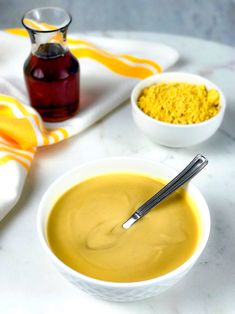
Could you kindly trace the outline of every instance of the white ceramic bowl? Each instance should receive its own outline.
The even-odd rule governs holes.
[[[134,88],[131,95],[132,112],[134,120],[138,127],[153,141],[159,144],[171,147],[185,147],[198,144],[206,140],[213,135],[222,123],[226,105],[225,97],[220,88],[208,80],[200,76],[187,73],[173,72],[158,74],[147,78],[139,82]],[[216,116],[206,121],[200,123],[187,125],[173,124],[159,121],[147,115],[138,107],[137,102],[138,99],[142,90],[147,87],[160,82],[181,82],[201,85],[205,85],[208,90],[215,89],[220,93],[220,109]]]
[[[129,158],[109,158],[87,163],[68,172],[56,180],[48,189],[40,202],[37,219],[37,225],[40,241],[44,249],[61,273],[72,283],[84,291],[95,296],[111,301],[118,301],[122,302],[138,300],[150,297],[160,293],[172,286],[186,274],[200,256],[207,242],[210,230],[210,217],[208,207],[202,195],[196,187],[190,182],[186,188],[198,207],[199,216],[202,224],[202,235],[200,239],[199,244],[193,255],[182,265],[175,270],[160,277],[153,279],[139,282],[129,283],[117,283],[98,280],[84,275],[70,268],[57,258],[51,250],[48,244],[46,234],[46,227],[48,215],[56,201],[64,192],[76,184],[90,177],[105,173],[116,172],[140,173],[170,180],[176,175],[175,171],[159,163],[154,162],[141,159]]]

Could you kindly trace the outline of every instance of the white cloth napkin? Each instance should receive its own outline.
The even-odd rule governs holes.
[[[106,115],[129,98],[132,89],[137,80],[119,75],[111,71],[95,61],[90,59],[79,59],[81,70],[81,111],[74,117],[64,122],[56,123],[45,123],[46,128],[50,129],[61,128],[65,128],[70,136],[74,135],[84,130]],[[30,50],[30,44],[28,38],[14,36],[14,41],[12,35],[4,32],[0,32],[0,74],[0,93],[9,95],[18,99],[31,113],[35,112],[28,106],[28,99],[25,88],[23,78],[23,63]],[[157,43],[140,41],[84,36],[78,36],[97,45],[101,48],[114,53],[121,53],[154,60],[160,64],[164,70],[174,64],[178,58],[178,53],[172,48]],[[19,199],[28,171],[27,167],[23,167],[17,160],[12,160],[2,165],[0,164],[0,221],[12,209]],[[0,160],[7,154],[4,150],[7,146],[0,132]],[[19,157],[30,167],[30,160]],[[33,157],[34,153],[25,151],[29,158]],[[60,140],[63,139],[61,133],[56,131]],[[53,138],[49,138],[49,143],[53,144]],[[7,153],[14,155],[14,151]]]

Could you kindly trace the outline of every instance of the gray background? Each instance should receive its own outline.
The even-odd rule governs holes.
[[[76,31],[103,30],[130,30],[159,32],[177,34],[198,37],[228,44],[235,45],[235,0],[0,0],[0,28],[20,26],[20,18],[25,11],[34,7],[49,5],[55,5],[67,8],[73,14],[73,22],[69,30]]]

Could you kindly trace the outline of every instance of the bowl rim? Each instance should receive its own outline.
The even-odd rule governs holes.
[[[56,266],[58,265],[63,271],[64,273],[68,273],[80,280],[88,282],[91,284],[98,285],[103,287],[122,288],[132,288],[146,286],[154,284],[158,284],[174,277],[179,273],[181,274],[190,269],[190,265],[193,266],[193,265],[202,253],[208,241],[211,227],[211,219],[208,205],[204,197],[198,188],[190,182],[188,184],[189,187],[193,188],[203,201],[205,205],[204,212],[208,223],[201,238],[201,240],[194,252],[184,263],[175,269],[161,276],[147,280],[132,282],[114,282],[97,279],[83,274],[73,269],[57,257],[50,248],[44,236],[43,228],[45,227],[46,221],[44,217],[42,227],[41,224],[44,202],[53,189],[60,181],[83,168],[102,162],[109,161],[119,161],[124,160],[141,162],[159,166],[169,170],[175,175],[179,172],[161,162],[152,160],[147,158],[127,157],[106,157],[87,162],[73,168],[57,178],[48,188],[44,194],[39,204],[36,219],[37,231],[40,242],[43,248]],[[64,192],[69,189],[68,188],[64,190]]]
[[[156,74],[148,77],[142,80],[135,85],[131,93],[131,100],[132,108],[139,114],[144,118],[148,120],[161,126],[173,128],[194,128],[207,125],[218,119],[221,115],[223,117],[226,107],[226,99],[224,94],[220,88],[215,84],[211,81],[199,75],[194,74],[186,72],[163,72],[165,73]],[[138,107],[137,102],[137,98],[139,97],[140,93],[143,89],[152,85],[163,81],[167,78],[172,76],[184,76],[190,78],[196,78],[203,81],[201,83],[212,85],[214,89],[218,91],[220,95],[220,107],[218,113],[214,116],[209,119],[202,122],[191,124],[175,124],[167,122],[161,121],[150,116],[145,113]],[[179,78],[179,80],[175,80],[178,82],[187,83],[187,79],[183,80]],[[152,82],[148,85],[143,87],[141,86],[148,82]],[[157,80],[154,82],[155,78]]]

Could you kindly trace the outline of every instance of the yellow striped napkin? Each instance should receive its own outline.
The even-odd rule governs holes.
[[[55,124],[49,128],[46,128],[39,114],[33,108],[26,105],[15,98],[4,94],[0,94],[0,220],[6,215],[19,199],[24,183],[26,177],[38,147],[45,146],[59,142],[77,133],[83,129],[76,124],[71,122],[59,127]],[[95,61],[110,70],[113,74],[125,77],[142,79],[161,71],[161,68],[156,61],[124,54],[115,54],[108,52],[85,40],[72,38],[68,38],[69,47],[72,53],[80,59],[85,58]],[[9,29],[5,31],[15,36],[27,37],[27,31],[20,29]],[[91,116],[82,128],[90,126],[96,120]],[[107,113],[107,110],[102,113],[101,109],[100,117]]]
[[[81,39],[76,39],[69,37],[67,41],[69,46],[69,48],[73,55],[80,59],[81,58],[89,58],[94,60],[100,63],[108,68],[115,73],[120,75],[129,77],[134,78],[143,79],[151,75],[158,73],[162,71],[161,66],[155,61],[143,58],[138,58],[134,56],[123,54],[113,54],[109,52],[103,50],[99,48],[95,45],[85,40]],[[28,36],[27,31],[22,29],[7,29],[6,31],[12,34],[21,36],[26,37]],[[34,26],[41,30],[50,29],[50,27],[45,28],[45,27],[38,23]],[[60,40],[53,35],[51,42],[59,41]]]

